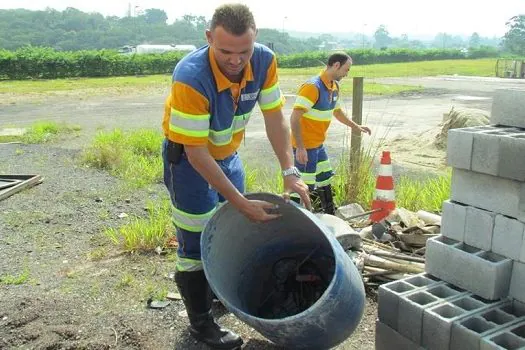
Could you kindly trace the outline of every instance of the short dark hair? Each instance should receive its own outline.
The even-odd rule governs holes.
[[[255,20],[252,13],[246,5],[240,4],[224,4],[217,8],[216,9],[211,20],[210,26],[210,30],[214,30],[216,27],[221,26],[228,32],[235,35],[242,35],[251,27],[255,32],[256,28]]]
[[[330,67],[334,65],[337,62],[339,62],[341,66],[345,64],[349,59],[351,63],[352,61],[351,57],[347,54],[343,52],[338,52],[334,53],[329,56],[327,65]]]

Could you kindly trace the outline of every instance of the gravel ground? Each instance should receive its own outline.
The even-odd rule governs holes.
[[[164,310],[154,310],[146,308],[146,300],[152,292],[177,290],[175,284],[165,276],[175,269],[173,255],[141,254],[122,254],[101,233],[105,227],[117,227],[127,222],[134,216],[142,217],[146,215],[145,207],[148,201],[157,201],[167,197],[164,188],[159,184],[144,190],[131,190],[122,182],[104,172],[79,166],[78,158],[81,146],[72,147],[76,140],[69,139],[54,144],[38,145],[0,145],[0,165],[0,173],[21,174],[41,174],[45,179],[40,185],[20,192],[0,203],[0,275],[19,275],[25,272],[29,277],[25,284],[17,285],[0,285],[0,349],[207,349],[186,334],[187,317],[180,313],[184,309],[181,301],[174,301]],[[352,336],[336,349],[373,349],[377,304],[368,297],[363,320]],[[244,349],[279,349],[217,304],[216,314],[222,324],[240,333],[245,341]],[[128,218],[119,218],[119,213],[128,213]]]

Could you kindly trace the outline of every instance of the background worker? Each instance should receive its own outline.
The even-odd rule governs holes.
[[[275,54],[267,48],[255,43],[256,27],[252,13],[245,5],[229,4],[216,9],[206,34],[208,44],[184,57],[174,68],[171,92],[166,100],[163,127],[166,139],[163,144],[164,180],[170,194],[173,206],[173,221],[176,228],[179,247],[175,280],[184,302],[190,321],[190,334],[214,348],[231,349],[239,347],[243,342],[237,334],[222,328],[216,323],[211,313],[212,293],[203,270],[200,248],[201,232],[214,213],[218,203],[226,200],[252,221],[261,222],[277,218],[279,214],[269,214],[266,210],[274,206],[270,203],[248,199],[243,196],[245,175],[237,150],[244,136],[245,127],[256,102],[260,107],[264,117],[267,135],[282,168],[285,196],[294,191],[309,204],[308,188],[293,165],[293,155],[290,140],[290,131],[282,112],[283,99],[279,87]],[[250,233],[239,230],[239,238]]]
[[[345,53],[334,53],[329,58],[326,68],[317,76],[310,79],[300,87],[293,107],[293,111],[291,116],[292,144],[294,148],[295,164],[300,171],[303,179],[309,188],[312,202],[320,202],[321,210],[328,214],[335,214],[335,207],[331,182],[334,173],[323,144],[326,138],[326,133],[333,116],[339,121],[354,130],[371,134],[371,130],[367,127],[358,125],[348,118],[341,108],[339,82],[342,78],[347,76],[353,62],[350,56]],[[299,202],[299,198],[295,196],[294,200]]]

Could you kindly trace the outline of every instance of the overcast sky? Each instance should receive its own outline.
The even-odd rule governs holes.
[[[371,0],[357,1],[341,0],[323,1],[313,0],[307,5],[305,0],[244,0],[255,14],[258,27],[317,32],[356,32],[371,35],[380,24],[385,24],[391,35],[396,36],[406,33],[420,36],[433,35],[439,32],[468,35],[477,32],[483,36],[501,36],[506,32],[505,22],[512,16],[525,13],[525,0],[501,0],[497,1],[471,0],[442,0],[438,1],[412,0]],[[186,14],[203,15],[210,19],[215,7],[226,1],[206,0],[148,0],[138,1],[110,0],[0,0],[0,8],[24,8],[36,10],[42,10],[49,7],[61,10],[70,7],[89,12],[95,11],[107,15],[125,16],[129,4],[143,8],[160,8],[167,12],[170,22]]]

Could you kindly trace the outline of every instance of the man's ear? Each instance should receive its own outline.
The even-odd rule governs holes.
[[[208,44],[211,45],[213,42],[212,33],[208,28],[205,33]]]

